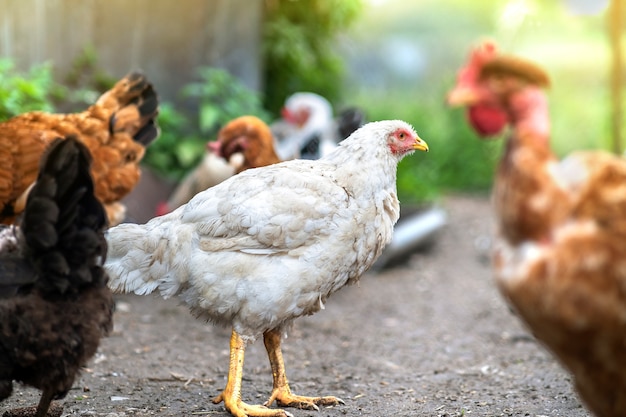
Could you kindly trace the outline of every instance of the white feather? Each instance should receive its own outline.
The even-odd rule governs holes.
[[[266,167],[248,170],[198,194],[186,204],[169,214],[155,218],[143,225],[125,224],[110,229],[107,234],[109,253],[105,266],[110,274],[110,287],[116,291],[146,294],[157,290],[165,297],[179,295],[194,313],[215,322],[231,325],[244,337],[252,338],[266,330],[281,327],[300,315],[312,313],[324,307],[324,300],[332,293],[348,283],[355,282],[374,262],[390,239],[399,211],[395,185],[397,164],[402,157],[391,153],[387,140],[388,134],[399,128],[413,130],[401,120],[371,123],[358,130],[329,155],[317,161],[294,160]]]

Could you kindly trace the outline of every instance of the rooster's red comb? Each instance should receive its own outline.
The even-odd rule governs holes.
[[[494,41],[488,40],[474,48],[470,54],[467,64],[459,70],[457,77],[457,85],[472,84],[478,81],[482,67],[488,62],[492,60],[497,54],[497,46]]]

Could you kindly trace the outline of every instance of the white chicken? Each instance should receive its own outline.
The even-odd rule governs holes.
[[[354,107],[344,109],[333,119],[333,107],[328,100],[317,94],[309,92],[297,92],[288,97],[281,111],[282,118],[271,124],[272,135],[276,138],[276,151],[281,160],[285,160],[298,158],[305,159],[317,159],[324,156],[332,151],[340,141],[346,138],[365,123],[365,114],[361,109]]]
[[[318,94],[307,92],[298,92],[288,97],[282,110],[282,120],[272,124],[272,132],[277,139],[276,151],[281,160],[285,160],[297,158],[308,159],[316,159],[327,154],[335,148],[338,141],[345,138],[337,138],[337,128],[333,116],[333,110],[330,102]]]
[[[194,315],[232,328],[229,374],[225,390],[214,399],[214,403],[224,402],[226,409],[235,416],[290,416],[284,410],[266,408],[276,400],[279,405],[318,410],[318,405],[333,405],[343,402],[335,397],[304,397],[293,394],[287,381],[281,350],[281,339],[284,331],[295,318],[314,313],[322,308],[328,296],[345,285],[353,283],[373,264],[391,238],[399,213],[396,185],[397,164],[406,155],[416,150],[428,151],[428,147],[408,124],[402,121],[382,121],[366,124],[341,143],[336,150],[320,160],[293,160],[245,171],[197,195],[187,204],[166,215],[155,218],[143,225],[125,224],[109,229],[107,237],[109,252],[105,266],[110,275],[110,287],[116,291],[146,294],[158,290],[163,297],[179,296],[190,308]],[[245,347],[262,334],[273,375],[273,391],[264,406],[245,404],[240,397]]]

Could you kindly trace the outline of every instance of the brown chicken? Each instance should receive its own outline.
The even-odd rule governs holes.
[[[235,119],[228,123],[219,132],[216,142],[211,142],[207,145],[218,155],[228,160],[235,154],[240,152],[243,156],[243,161],[236,169],[236,174],[247,169],[260,167],[270,165],[281,162],[275,151],[273,137],[268,125],[258,118],[254,116],[243,116]]]
[[[280,162],[274,148],[274,142],[272,134],[268,126],[260,119],[254,116],[243,116],[232,120],[223,127],[218,133],[217,140],[207,144],[207,153],[200,164],[189,174],[183,180],[173,192],[167,203],[161,203],[157,208],[157,215],[163,215],[186,203],[198,193],[217,184],[234,175],[247,169],[265,166]]]
[[[626,416],[626,160],[605,152],[576,152],[559,162],[549,146],[549,119],[546,95],[543,90],[549,83],[546,73],[533,63],[516,57],[498,54],[494,45],[483,45],[473,52],[466,67],[460,71],[456,86],[447,97],[450,104],[468,106],[469,122],[482,134],[495,134],[508,123],[511,128],[496,176],[493,195],[497,219],[498,242],[494,254],[495,276],[500,289],[540,341],[544,343],[573,375],[578,392],[591,411],[601,417]]]
[[[73,137],[54,141],[42,162],[37,181],[30,191],[19,226],[5,226],[0,233],[0,402],[11,395],[13,379],[42,390],[39,406],[5,412],[4,416],[46,415],[53,399],[63,397],[70,389],[78,372],[96,352],[101,338],[111,330],[114,304],[107,282],[108,278],[102,266],[105,260],[107,247],[104,235],[106,216],[103,206],[94,196],[94,185],[89,172],[91,158],[86,147]],[[54,414],[60,415],[61,406],[56,406]]]
[[[29,188],[36,178],[42,153],[53,139],[73,134],[88,147],[93,157],[92,174],[97,198],[104,204],[111,225],[120,223],[125,218],[125,207],[119,201],[134,188],[140,177],[139,163],[145,152],[145,148],[159,135],[156,120],[158,112],[158,98],[152,86],[142,73],[134,72],[117,82],[115,86],[100,97],[97,102],[82,113],[66,114],[52,114],[40,112],[32,112],[19,115],[0,124],[0,222],[7,224],[13,223],[16,216],[23,210]]]

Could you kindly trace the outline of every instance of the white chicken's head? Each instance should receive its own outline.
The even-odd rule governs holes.
[[[405,156],[417,150],[428,152],[429,148],[426,142],[420,138],[411,125],[406,122],[399,120],[384,120],[386,121],[371,122],[366,124],[357,130],[345,140],[340,143],[341,147],[370,148],[378,146],[382,143],[389,154],[399,161]]]

